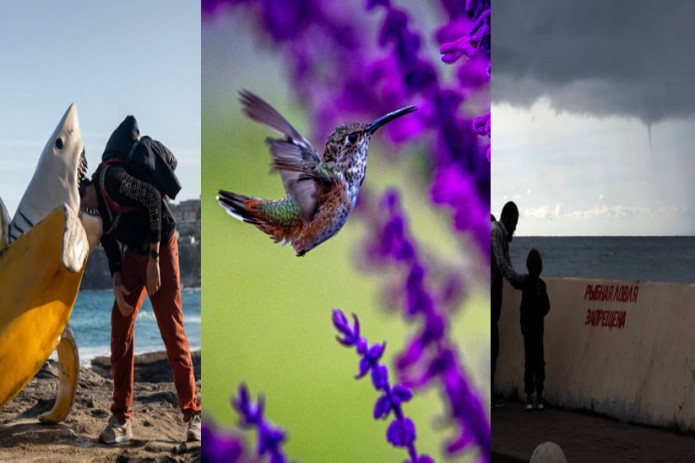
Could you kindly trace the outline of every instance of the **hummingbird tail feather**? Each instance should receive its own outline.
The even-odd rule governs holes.
[[[261,217],[259,217],[258,213],[251,208],[259,202],[258,199],[222,190],[221,189],[218,193],[217,199],[222,207],[224,207],[228,214],[239,220],[259,226]]]
[[[255,225],[260,230],[271,237],[275,243],[282,242],[283,244],[289,243],[295,248],[295,239],[304,227],[304,223],[299,214],[299,208],[289,196],[277,201],[270,201],[225,191],[219,190],[217,199],[222,207],[231,215],[241,221]]]

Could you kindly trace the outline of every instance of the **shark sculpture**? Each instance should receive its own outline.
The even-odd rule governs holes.
[[[0,199],[0,292],[3,296],[0,300],[0,372],[0,409],[22,390],[38,371],[54,349],[58,351],[60,370],[57,400],[52,410],[40,417],[43,422],[59,422],[68,414],[73,402],[79,367],[79,360],[76,343],[67,323],[78,292],[81,279],[89,252],[95,247],[102,233],[101,219],[90,211],[80,211],[79,181],[84,176],[87,166],[76,107],[73,103],[68,109],[45,146],[32,179],[27,188],[11,221],[7,210]]]

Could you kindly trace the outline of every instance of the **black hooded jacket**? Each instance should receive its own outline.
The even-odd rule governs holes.
[[[528,275],[522,286],[522,299],[520,307],[520,320],[522,333],[524,336],[529,335],[543,335],[544,331],[544,318],[549,312],[550,308],[550,304],[546,289],[546,285],[544,281],[536,276]]]
[[[92,178],[96,189],[99,212],[103,222],[104,234],[101,241],[107,255],[111,274],[121,270],[122,260],[121,244],[142,254],[148,253],[150,243],[167,242],[175,231],[176,222],[166,200],[152,181],[140,172],[138,168],[124,162],[102,163]],[[142,143],[138,143],[139,131],[135,118],[129,115],[113,133],[107,143],[102,160],[125,159],[135,148],[140,149]],[[149,141],[155,142],[147,137]]]

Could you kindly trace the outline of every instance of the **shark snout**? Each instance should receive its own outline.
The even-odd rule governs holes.
[[[77,110],[75,103],[71,103],[71,104],[65,113],[61,121],[60,125],[69,131],[77,130],[79,133],[79,120]]]

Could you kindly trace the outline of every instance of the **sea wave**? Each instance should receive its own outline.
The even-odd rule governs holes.
[[[91,367],[91,361],[96,357],[110,357],[110,346],[87,346],[89,347],[78,348],[80,364],[83,367]],[[135,349],[135,356],[153,352],[162,352],[166,349],[161,345],[149,345]],[[201,346],[198,342],[189,344],[189,349],[191,352],[201,350]],[[55,361],[58,361],[57,351],[54,351],[49,358]]]
[[[111,311],[113,302],[113,294],[111,290],[89,290],[80,292],[74,306],[70,321],[77,343],[80,355],[80,363],[87,367],[95,356],[110,356]],[[135,327],[134,341],[136,354],[165,350],[150,301],[146,300],[138,314]],[[201,344],[200,335],[201,312],[200,307],[200,288],[186,288],[182,291],[183,317],[186,328],[186,332],[191,349],[199,349]],[[52,358],[56,358],[54,353]]]

